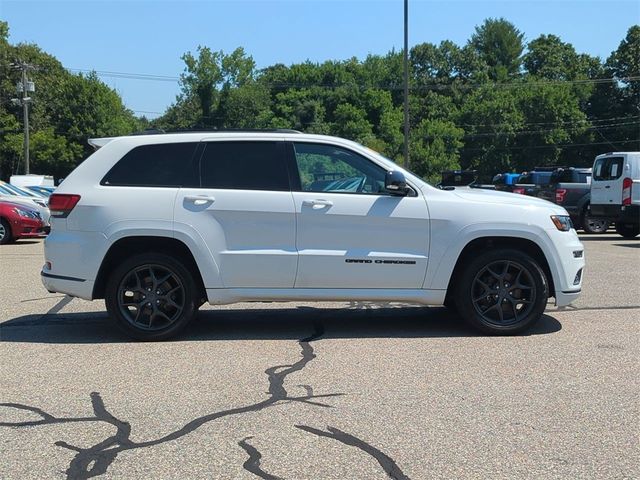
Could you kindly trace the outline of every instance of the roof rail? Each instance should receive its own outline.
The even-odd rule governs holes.
[[[227,132],[234,133],[279,133],[285,133],[302,134],[303,132],[293,129],[277,128],[279,129],[239,129],[227,128],[221,129],[214,128],[210,129],[196,129],[190,130],[186,129],[182,130],[175,130],[163,132],[160,133],[223,133]]]

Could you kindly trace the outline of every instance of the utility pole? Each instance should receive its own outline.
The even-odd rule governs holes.
[[[410,168],[409,150],[409,78],[408,55],[408,0],[404,0],[404,54],[403,58],[404,70],[404,167],[408,169]]]
[[[13,99],[14,103],[23,105],[23,118],[24,138],[23,142],[25,169],[25,174],[30,174],[29,147],[29,105],[32,100],[29,96],[29,92],[34,92],[35,88],[34,83],[28,80],[27,73],[30,70],[36,70],[36,66],[23,62],[11,63],[11,66],[21,71],[21,80],[17,85],[17,90],[18,94],[21,94],[21,98]]]

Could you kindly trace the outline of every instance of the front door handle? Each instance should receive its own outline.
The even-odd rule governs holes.
[[[314,200],[305,200],[301,203],[306,206],[310,206],[314,209],[320,209],[325,207],[329,207],[333,205],[333,202],[326,200],[320,199],[316,199]]]
[[[215,202],[215,197],[211,196],[208,196],[188,195],[184,197],[185,201],[192,203],[195,205],[200,206],[204,205],[208,203],[212,203]]]

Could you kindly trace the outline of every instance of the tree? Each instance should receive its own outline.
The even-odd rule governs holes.
[[[477,26],[471,38],[469,43],[489,67],[490,77],[496,81],[505,81],[510,78],[517,76],[520,70],[522,53],[524,49],[523,39],[524,35],[514,25],[503,18],[498,19],[488,18],[481,26]]]
[[[221,91],[226,91],[232,88],[241,86],[252,80],[254,76],[255,63],[251,56],[247,56],[241,46],[226,56],[223,51],[212,51],[209,47],[197,46],[197,57],[190,52],[185,53],[181,58],[185,63],[185,69],[180,78],[182,96],[178,98],[178,103],[187,102],[193,97],[199,101],[200,117],[196,126],[203,127],[221,126],[224,122],[218,111]]]

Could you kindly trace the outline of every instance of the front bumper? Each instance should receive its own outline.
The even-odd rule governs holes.
[[[562,232],[555,229],[551,230],[547,230],[547,234],[554,246],[553,253],[553,260],[549,262],[554,281],[554,290],[553,294],[556,306],[565,306],[576,300],[580,294],[584,276],[585,258],[585,253],[583,244],[580,241],[574,229],[569,232]]]
[[[44,223],[42,221],[33,219],[21,218],[21,219],[11,221],[11,227],[12,233],[16,239],[25,238],[36,238],[44,236],[47,234]]]

